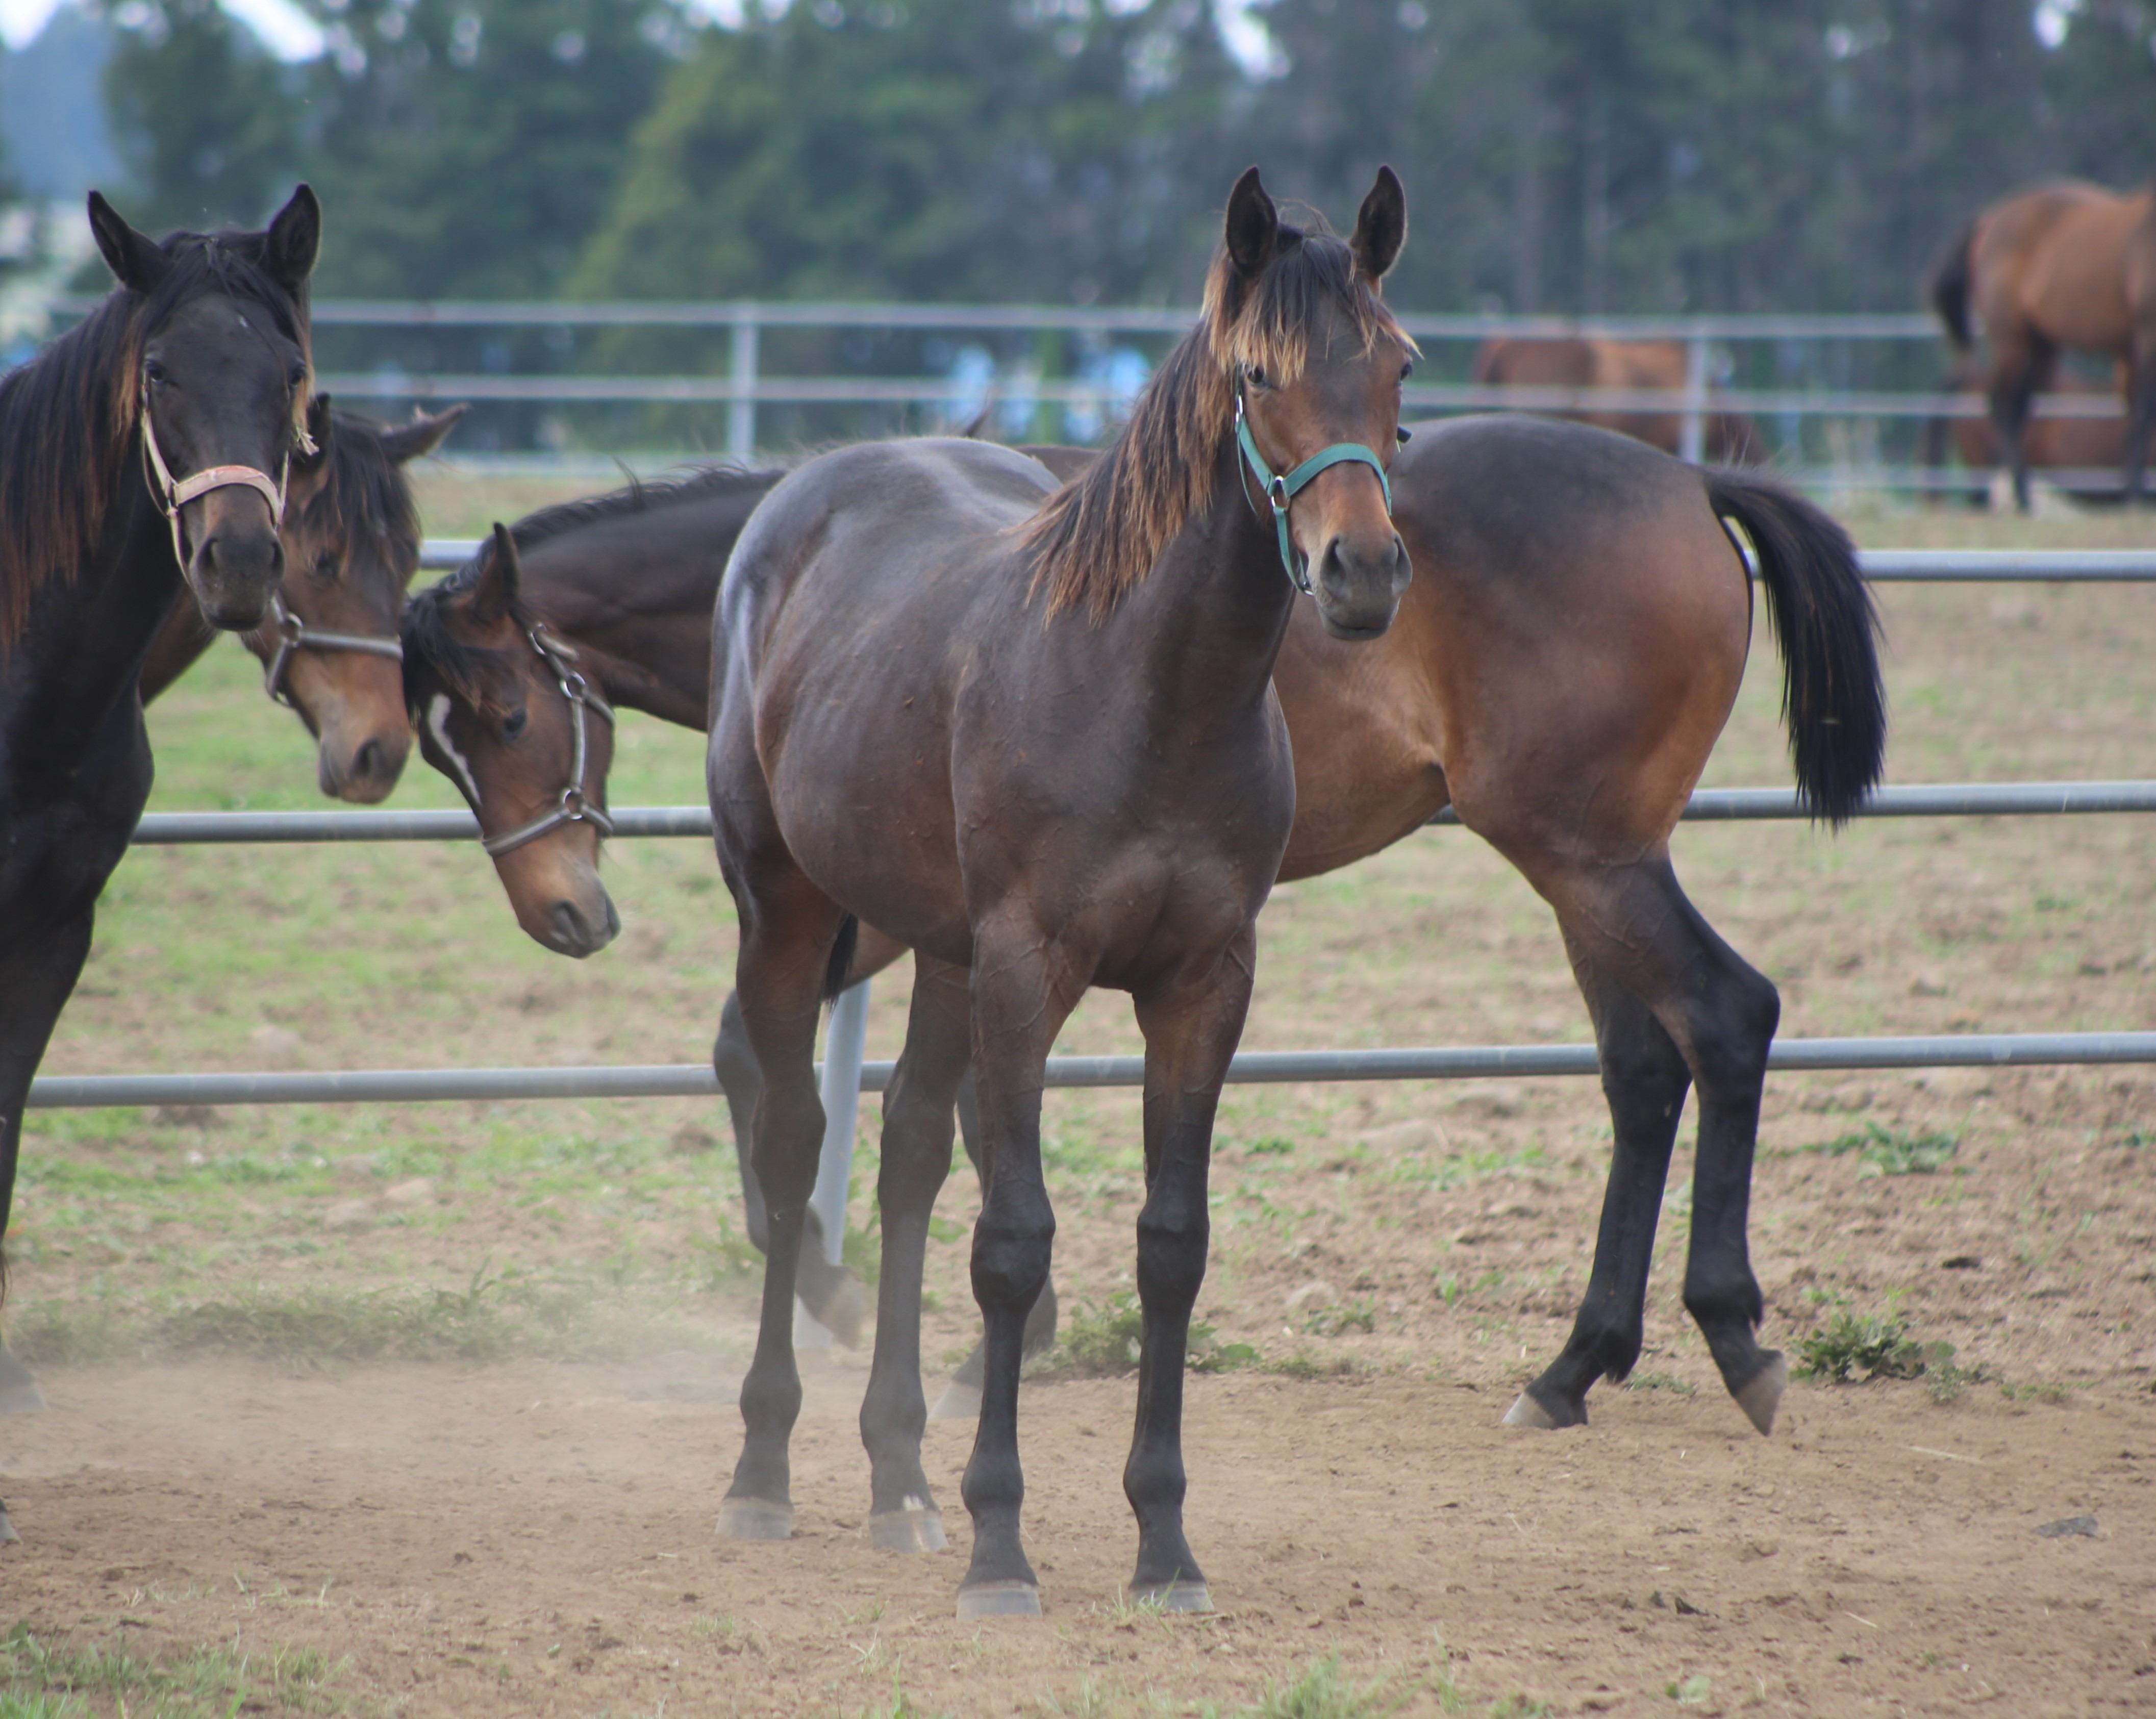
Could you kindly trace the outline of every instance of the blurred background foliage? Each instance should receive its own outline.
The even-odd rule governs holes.
[[[1902,309],[1915,305],[1926,264],[1978,207],[2025,180],[2061,172],[2128,186],[2156,168],[2156,0],[797,0],[783,9],[752,1],[727,23],[668,0],[300,0],[326,34],[321,55],[288,64],[211,0],[129,0],[64,9],[49,25],[95,58],[103,131],[131,213],[146,227],[257,220],[304,176],[323,192],[331,223],[318,290],[365,296],[735,296],[1180,303],[1193,296],[1232,173],[1256,160],[1277,194],[1306,198],[1345,224],[1379,161],[1393,162],[1409,185],[1414,233],[1392,295],[1416,309],[1608,311]],[[0,92],[18,177],[26,177],[25,105],[53,98],[23,64],[44,43],[0,57]]]

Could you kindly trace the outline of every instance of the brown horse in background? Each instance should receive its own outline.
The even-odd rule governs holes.
[[[1687,361],[1686,345],[1677,341],[1573,338],[1501,337],[1485,341],[1476,355],[1471,378],[1477,386],[1681,392],[1686,384]],[[1630,409],[1529,409],[1537,413],[1612,430],[1676,456],[1681,451],[1683,418],[1676,413]],[[1703,455],[1709,462],[1728,464],[1753,463],[1753,431],[1749,419],[1742,414],[1717,412],[1706,417]]]
[[[2112,500],[2119,495],[2114,475],[2123,462],[2126,436],[2126,422],[2120,417],[2051,416],[2041,412],[2040,400],[2025,427],[2023,450],[2030,471],[2084,475],[2078,480],[2054,480],[2069,494],[2087,500]],[[2006,463],[2005,449],[1994,420],[1985,415],[1929,418],[1923,432],[1921,464],[1929,470],[1945,465],[1949,443],[1964,466],[1976,475],[1994,471]],[[2085,398],[2108,396],[2123,385],[2123,366],[2118,378],[2108,384],[2063,371],[2052,377],[2046,392]],[[1982,369],[1971,359],[1958,365],[1943,391],[1982,396],[1985,384]],[[1979,485],[1969,492],[1974,505],[1988,502],[1989,490]],[[2100,484],[2085,475],[2098,472],[2107,474]]]
[[[398,634],[404,595],[418,567],[422,526],[403,465],[438,446],[467,409],[460,404],[395,428],[331,408],[328,396],[318,394],[310,404],[309,423],[317,451],[295,462],[283,526],[284,571],[269,621],[241,638],[265,667],[264,691],[294,710],[318,741],[317,777],[323,793],[352,803],[374,803],[388,797],[399,777],[410,747]],[[196,606],[175,604],[142,669],[141,696],[146,706],[199,658],[215,640]]]
[[[2123,495],[2129,505],[2141,497],[2151,423],[2156,421],[2156,187],[2123,195],[2080,182],[2060,182],[2016,193],[1978,214],[1956,241],[1929,282],[1929,296],[1957,351],[1970,352],[1979,330],[1989,346],[1989,392],[1994,422],[2009,456],[2017,506],[2028,511],[2030,453],[2024,442],[2031,399],[2049,383],[2062,347],[2111,356],[2122,363],[2127,417],[2122,459]]]

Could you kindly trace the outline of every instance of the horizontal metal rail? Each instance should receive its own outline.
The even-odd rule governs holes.
[[[39,1077],[33,1082],[26,1104],[33,1109],[541,1100],[716,1096],[720,1090],[709,1064],[688,1065]],[[1789,1073],[1966,1066],[1996,1067],[2156,1062],[2156,1031],[1780,1040],[1769,1050],[1769,1071]],[[1232,1085],[1595,1075],[1599,1064],[1593,1044],[1561,1044],[1241,1053],[1232,1060],[1226,1080]],[[1046,1085],[1056,1088],[1125,1087],[1143,1085],[1144,1058],[1124,1055],[1055,1057],[1046,1062]],[[880,1060],[862,1064],[860,1090],[883,1092],[896,1065]]]
[[[948,405],[957,392],[976,402],[992,391],[1001,403],[1020,396],[1029,403],[1102,406],[1127,395],[1097,381],[1047,378],[962,387],[952,377],[818,377],[548,373],[535,375],[417,372],[386,367],[372,371],[329,373],[317,377],[318,387],[340,398],[607,403],[696,403]],[[1492,410],[1677,415],[1690,411],[1761,416],[1984,418],[1989,413],[1978,394],[1871,391],[1715,390],[1698,396],[1681,388],[1599,388],[1537,385],[1432,384],[1412,384],[1402,390],[1403,406],[1409,411],[1461,412]],[[2032,414],[2043,418],[2118,419],[2124,414],[2121,398],[2104,394],[2055,394],[2038,397]]]
[[[1878,582],[2156,582],[2156,550],[2017,551],[1909,549],[1860,551],[1860,564],[1867,580]],[[421,567],[449,571],[461,567],[476,554],[487,539],[434,536],[423,541]]]
[[[777,301],[505,301],[321,300],[310,309],[313,326],[403,327],[641,326],[727,328],[749,322],[763,327],[1051,331],[1179,334],[1194,325],[1198,313],[1192,308],[891,303],[796,303]],[[1409,333],[1421,339],[1566,338],[1932,340],[1943,336],[1936,319],[1920,314],[1630,316],[1599,316],[1445,315],[1402,312],[1399,318]],[[67,295],[53,301],[54,313],[78,318],[96,309],[102,299]]]
[[[152,813],[141,818],[132,840],[137,845],[474,840],[479,834],[476,820],[468,810],[429,809],[325,812]],[[1855,816],[1864,818],[2039,815],[2156,812],[2156,781],[1912,785],[1878,788]],[[1685,821],[1805,820],[1813,815],[1792,789],[1778,787],[1696,790],[1681,816]],[[619,808],[610,813],[617,837],[706,838],[711,834],[709,811],[701,805]],[[1460,821],[1449,806],[1430,821],[1449,826]]]

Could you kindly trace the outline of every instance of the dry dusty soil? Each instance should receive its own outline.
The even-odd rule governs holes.
[[[865,1467],[853,1423],[865,1355],[814,1357],[795,1458],[796,1538],[779,1546],[716,1539],[753,1303],[723,1113],[697,1101],[33,1116],[14,1234],[10,1340],[37,1364],[51,1410],[0,1421],[0,1483],[25,1543],[0,1551],[1,1715],[123,1711],[444,1715],[1565,1712],[2156,1711],[2156,1070],[2086,1069],[1771,1080],[1752,1214],[1768,1341],[1793,1351],[1861,1319],[1903,1332],[1906,1378],[1797,1383],[1766,1439],[1724,1398],[1676,1294],[1690,1210],[1682,1158],[1666,1204],[1643,1361],[1629,1387],[1599,1386],[1585,1430],[1512,1433],[1498,1416],[1560,1343],[1586,1272],[1609,1131],[1592,1081],[1233,1089],[1221,1111],[1204,1318],[1227,1368],[1189,1380],[1189,1521],[1219,1612],[1167,1619],[1118,1601],[1135,1537],[1119,1485],[1132,1385],[1063,1359],[1022,1394],[1029,1532],[1047,1609],[1040,1620],[958,1624],[951,1604],[969,1538],[957,1489],[971,1429],[932,1424],[927,1448],[953,1547],[910,1562],[867,1547]],[[141,850],[115,879],[92,965],[46,1065],[56,1071],[696,1060],[723,992],[733,927],[701,845],[619,843],[608,865],[627,930],[613,950],[572,966],[521,939],[480,854],[461,849]],[[1862,823],[1837,839],[1795,825],[1686,828],[1676,859],[1702,910],[1783,989],[1785,1034],[2156,1028],[2156,887],[2148,817]],[[1431,831],[1351,871],[1282,890],[1267,911],[1249,1048],[1581,1040],[1586,1026],[1546,911],[1472,836]],[[1885,591],[1900,782],[2156,776],[2156,590],[1954,587]],[[1140,1182],[1132,1095],[1052,1095],[1045,1120],[1066,1326],[1112,1363]],[[310,803],[305,740],[222,656],[158,707],[162,806]],[[964,1233],[976,1200],[962,1162],[929,1260],[931,1372],[971,1340]],[[1787,780],[1765,634],[1710,783]],[[694,739],[625,721],[616,804],[693,799]],[[1103,997],[1072,1021],[1066,1050],[1134,1049],[1127,1008]],[[1984,527],[1912,515],[1866,524],[1873,542],[1986,539]],[[905,985],[879,983],[870,1054],[896,1051]],[[2149,541],[2145,525],[2057,524],[2051,541]],[[171,1681],[215,1650],[213,1700]],[[449,803],[416,761],[399,800]],[[865,1106],[857,1177],[872,1185],[875,1106]]]

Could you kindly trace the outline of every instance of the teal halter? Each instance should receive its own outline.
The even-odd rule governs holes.
[[[1388,471],[1377,454],[1364,444],[1342,443],[1324,448],[1283,475],[1274,473],[1259,450],[1246,420],[1242,391],[1239,385],[1236,398],[1236,436],[1244,459],[1258,480],[1271,509],[1283,567],[1295,588],[1305,594],[1312,594],[1306,562],[1298,555],[1291,539],[1289,521],[1290,505],[1295,496],[1323,471],[1338,464],[1354,463],[1367,464],[1376,473],[1389,515],[1392,501]]]

